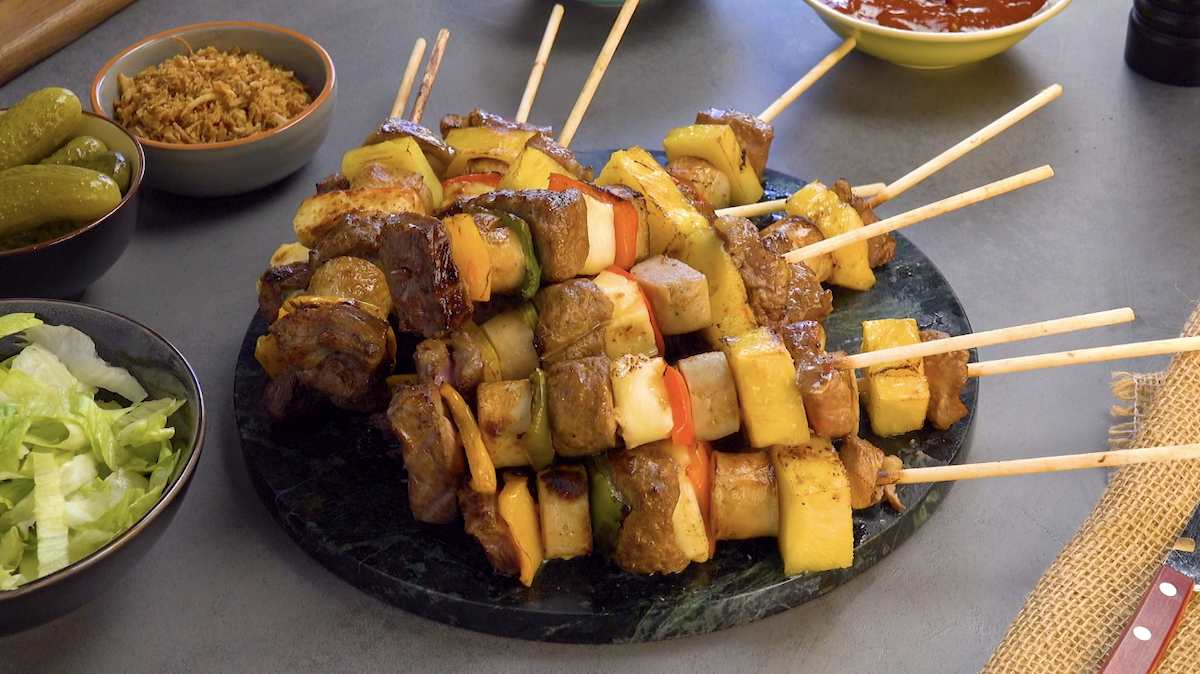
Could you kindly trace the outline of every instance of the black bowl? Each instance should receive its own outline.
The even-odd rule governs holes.
[[[195,374],[183,356],[163,337],[137,322],[105,310],[83,304],[52,300],[0,300],[0,315],[15,312],[32,312],[47,323],[73,326],[88,334],[96,344],[99,355],[110,363],[124,367],[146,388],[152,398],[165,397],[185,398],[188,402],[169,419],[176,431],[175,441],[181,452],[176,468],[160,500],[142,519],[91,555],[63,569],[9,591],[0,591],[0,637],[54,620],[85,604],[112,586],[146,554],[167,528],[181,504],[197,465],[205,437],[205,410],[201,389]],[[0,340],[0,359],[10,357],[17,349],[12,337]]]
[[[132,174],[129,188],[117,207],[96,221],[55,239],[30,246],[0,252],[0,298],[37,297],[64,299],[78,299],[90,284],[97,280],[113,266],[131,241],[137,225],[146,157],[140,143],[120,125],[93,113],[85,111],[76,135],[90,135],[99,138],[111,149],[123,152],[132,165]]]

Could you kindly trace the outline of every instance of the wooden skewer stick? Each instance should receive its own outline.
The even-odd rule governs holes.
[[[780,97],[758,116],[763,122],[770,122],[800,96],[805,91],[857,45],[856,37],[849,37],[837,48],[825,57]]]
[[[536,56],[535,60],[514,121],[522,123],[526,122],[538,89],[563,16],[564,10],[562,4],[556,4],[552,11]]]
[[[425,107],[440,65],[450,33],[447,29],[441,29],[436,39],[419,89],[414,102],[411,121],[419,124],[423,116]]]
[[[718,216],[724,215],[751,218],[762,215],[766,215],[784,210],[787,198],[725,208],[715,210]],[[880,192],[887,186],[883,183],[872,183],[852,188],[853,193],[862,198],[869,198]]]
[[[1100,467],[1114,467],[1140,463],[1200,458],[1200,444],[1180,445],[1118,450],[1046,457],[921,468],[908,468],[895,471],[880,471],[879,480],[888,482],[897,477],[896,484],[936,482],[1038,473]]]
[[[1040,92],[1029,100],[957,144],[890,184],[872,198],[868,205],[874,208],[893,198],[974,149],[1059,96],[1062,92],[1062,85],[1054,84]]]
[[[838,369],[848,370],[960,350],[968,349],[1105,326],[1133,321],[1135,316],[1131,308],[1116,309],[1020,325],[897,347],[845,356],[834,361],[833,366]]]
[[[389,117],[394,118],[402,117],[405,108],[415,79],[417,70],[426,48],[426,42],[424,38],[418,38],[415,43],[404,73],[401,84],[390,113]]]
[[[607,39],[579,96],[562,130],[558,143],[564,147],[568,147],[589,105],[630,21],[632,15],[638,4],[638,0],[625,0]]]
[[[884,233],[893,231],[1040,181],[1053,176],[1053,170],[1046,165],[930,204],[824,240],[786,253],[783,257],[789,263],[802,262],[853,243],[866,240]]]
[[[974,377],[1086,363],[1200,350],[1200,337],[1188,337],[1158,340],[1026,356],[968,364],[967,373],[968,377]]]

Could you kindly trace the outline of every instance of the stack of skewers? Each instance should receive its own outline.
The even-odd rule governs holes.
[[[598,173],[581,166],[567,147],[635,6],[628,1],[559,140],[526,119],[561,9],[556,8],[519,114],[512,121],[482,111],[442,118],[440,135],[419,125],[449,33],[439,35],[409,119],[400,117],[425,46],[418,41],[393,112],[300,207],[294,223],[298,242],[280,247],[259,284],[260,309],[269,327],[255,354],[271,378],[265,403],[277,421],[301,417],[320,405],[375,415],[397,438],[407,473],[410,509],[418,521],[447,524],[461,520],[496,570],[530,585],[544,561],[598,552],[636,573],[674,573],[712,557],[718,541],[775,536],[787,575],[846,567],[853,562],[852,509],[903,506],[893,485],[922,477],[859,436],[861,397],[873,432],[880,437],[951,427],[968,414],[958,395],[967,377],[1023,366],[967,363],[970,347],[1133,319],[1128,309],[961,337],[921,332],[913,318],[887,317],[864,323],[863,354],[826,353],[822,322],[834,309],[826,284],[867,291],[895,250],[888,232],[1048,177],[1046,166],[880,222],[873,209],[1057,96],[1056,86],[867,199],[841,180],[830,188],[812,182],[782,202],[759,202],[771,136],[769,121],[816,78],[811,73],[761,116],[713,110],[666,136],[667,167],[639,147],[616,152]],[[411,371],[400,374],[397,333],[417,337]],[[745,217],[782,209],[787,215],[761,231]],[[1170,341],[1142,348],[1143,353],[1164,353],[1198,346]],[[824,72],[854,46],[851,39],[814,70]],[[1048,358],[1082,363],[1079,352]]]

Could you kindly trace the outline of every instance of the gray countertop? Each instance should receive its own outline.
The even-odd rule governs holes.
[[[216,19],[275,23],[311,36],[332,53],[341,86],[334,127],[315,159],[284,182],[246,196],[210,201],[147,193],[136,239],[115,267],[87,291],[83,300],[130,316],[163,333],[188,357],[203,383],[211,411],[208,443],[189,496],[159,545],[121,583],[91,604],[49,625],[0,640],[0,672],[350,671],[511,671],[972,672],[981,668],[1039,577],[1094,506],[1107,480],[1103,470],[972,481],[955,485],[939,511],[911,539],[865,573],[820,599],[759,622],[698,637],[629,646],[566,646],[510,640],[458,630],[405,613],[354,588],[311,560],[275,523],[250,486],[231,405],[236,353],[256,306],[253,286],[277,244],[293,239],[290,221],[297,205],[388,112],[412,42],[450,27],[452,35],[426,119],[480,108],[514,114],[552,2],[539,0],[413,2],[282,0],[140,0],[0,89],[0,105],[52,83],[85,93],[97,69],[126,44],[177,26]],[[1157,85],[1129,71],[1122,60],[1128,0],[1079,1],[1007,53],[979,64],[941,71],[911,71],[854,52],[777,118],[771,167],[807,179],[890,182],[1054,82],[1064,85],[1062,98],[881,209],[886,216],[1046,163],[1057,171],[1052,180],[916,226],[904,232],[946,274],[977,330],[1123,306],[1138,312],[1136,323],[1016,346],[981,348],[981,358],[1176,336],[1200,296],[1200,227],[1190,205],[1200,183],[1200,90]],[[715,106],[759,112],[840,41],[798,0],[650,0],[638,12],[572,145],[577,148],[658,147],[669,128],[690,122],[695,110]],[[1160,358],[991,377],[982,382],[970,461],[1101,450],[1107,445],[1113,370],[1154,370],[1167,362]],[[616,13],[566,0],[566,17],[530,119],[562,126]]]

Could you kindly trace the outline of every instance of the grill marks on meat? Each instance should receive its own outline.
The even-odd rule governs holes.
[[[319,181],[315,187],[317,195],[338,190],[345,190],[350,188],[350,182],[344,174],[338,172],[329,175]]]
[[[551,127],[534,125],[509,119],[477,108],[466,116],[449,114],[442,117],[439,124],[440,130],[444,137],[452,129],[460,128],[483,127],[498,129],[527,130],[535,131],[548,136],[552,131]]]
[[[790,264],[764,246],[756,227],[746,218],[723,216],[718,218],[714,226],[724,242],[739,270],[746,288],[750,306],[759,324],[776,328],[801,320],[824,320],[832,311],[832,293],[822,288],[808,268],[802,265]]]
[[[351,212],[338,215],[331,221],[329,229],[314,242],[310,250],[309,262],[314,269],[330,259],[345,256],[359,258],[377,263],[379,257],[378,240],[380,232],[384,224],[399,216],[376,213],[363,214]]]
[[[451,257],[450,240],[442,221],[432,217],[414,213],[404,213],[391,218],[382,226],[378,240],[380,258],[396,308],[400,331],[419,333],[427,338],[441,337],[456,329],[472,317],[473,305],[469,299],[467,287]]]
[[[550,283],[562,282],[575,277],[583,267],[589,252],[586,204],[582,193],[574,188],[560,192],[545,190],[501,190],[485,194],[454,206],[461,211],[470,208],[497,210],[520,217],[528,223],[542,269],[543,282]]]
[[[257,287],[260,314],[268,325],[274,322],[283,303],[290,297],[303,292],[308,285],[315,267],[303,262],[271,266],[260,277]]]
[[[875,214],[869,205],[869,201],[854,194],[852,187],[845,179],[838,179],[831,188],[841,200],[852,207],[859,215],[865,225],[870,225],[880,221]],[[868,258],[870,267],[875,268],[890,262],[894,257],[896,246],[896,241],[889,232],[868,239]]]
[[[363,145],[372,145],[397,138],[412,137],[420,146],[427,158],[431,160],[431,167],[440,175],[453,160],[456,153],[453,147],[449,146],[442,138],[427,128],[411,121],[400,118],[390,118],[385,120],[366,138]]]
[[[611,319],[614,307],[611,301],[590,278],[578,278],[561,283],[543,287],[535,296],[533,301],[538,311],[538,323],[535,329],[535,343],[545,365],[557,362],[605,354],[604,330]]]
[[[737,138],[747,161],[754,170],[759,179],[762,180],[767,164],[771,142],[774,136],[773,126],[757,117],[734,110],[726,110],[711,108],[697,112],[696,124],[724,124],[729,125]]]
[[[510,575],[518,575],[520,571],[520,553],[510,528],[499,514],[498,492],[483,495],[465,486],[458,490],[458,502],[464,521],[465,531],[479,541],[489,562],[498,573]]]
[[[967,381],[967,367],[970,353],[964,349],[947,353],[924,357],[924,368],[930,391],[930,397],[927,418],[938,430],[947,430],[957,421],[967,415],[968,410],[961,400],[961,391]],[[918,333],[922,342],[926,342],[948,338],[949,334],[941,331],[929,330]]]
[[[797,374],[796,380],[803,401],[808,422],[815,433],[826,438],[839,438],[856,434],[860,424],[860,410],[857,383],[853,370],[839,370],[833,366],[836,359],[845,355],[842,351],[827,353],[823,349],[820,325],[814,321],[801,321],[782,327],[780,335],[796,366]]]
[[[658,448],[644,447],[622,450],[612,457],[612,482],[630,509],[620,528],[613,557],[621,568],[643,574],[680,572],[688,566],[690,560],[675,542],[673,514],[679,498],[678,465]]]
[[[548,407],[553,447],[558,454],[565,457],[581,457],[611,449],[617,446],[615,412],[610,380],[611,361],[606,355],[592,357],[552,364],[547,369],[549,395]]]
[[[369,412],[381,408],[386,401],[385,377],[390,373],[393,363],[388,340],[389,324],[353,300],[311,304],[300,304],[295,310],[271,324],[269,331],[275,338],[281,357],[302,384],[328,397],[335,406],[346,410]]]
[[[408,473],[408,491],[410,508],[415,519],[422,522],[443,524],[453,522],[458,514],[458,490],[466,470],[466,460],[459,439],[436,387],[428,384],[399,386],[386,412],[387,421],[393,432],[401,441],[403,462]]]

